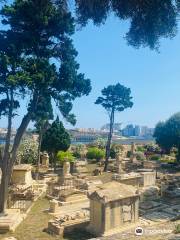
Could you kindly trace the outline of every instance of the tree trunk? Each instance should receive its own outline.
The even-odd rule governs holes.
[[[2,160],[1,170],[2,170],[1,186],[0,187],[0,213],[6,214],[5,213],[7,204],[8,192],[8,185],[10,180],[9,175],[10,156],[9,153],[11,138],[12,125],[13,109],[13,91],[11,88],[10,92],[10,96],[9,98],[9,93],[7,93],[7,98],[9,101],[8,122],[7,133],[6,137],[6,141],[3,155]]]
[[[55,152],[54,151],[53,155],[54,169],[54,173],[56,173],[57,166],[56,163],[56,159],[57,161],[56,157],[57,153]]]
[[[8,174],[3,168],[2,173],[1,185],[0,190],[0,214],[4,214],[6,213],[7,205],[8,192],[8,188],[9,182]]]
[[[27,115],[25,115],[18,130],[17,131],[12,149],[11,154],[9,154],[9,149],[8,144],[10,147],[10,140],[9,133],[7,133],[6,146],[4,152],[3,160],[2,173],[2,177],[0,191],[0,213],[4,213],[7,205],[8,191],[8,186],[10,182],[11,177],[14,163],[15,163],[17,152],[19,146],[23,135],[31,119],[30,116],[29,112]]]
[[[20,126],[17,131],[14,141],[14,142],[11,153],[10,166],[10,171],[11,169],[10,173],[12,170],[12,168],[15,162],[18,149],[23,136],[31,120],[31,113],[28,112],[23,118],[23,119]]]
[[[40,156],[41,158],[40,154],[41,150],[42,136],[43,135],[42,131],[43,131],[41,127],[39,134],[39,138],[38,141],[39,139],[38,148],[38,152],[37,161],[36,176],[36,180],[40,179],[39,178],[40,163]]]
[[[108,139],[106,147],[106,152],[105,161],[104,172],[106,172],[108,168],[109,159],[110,155],[110,150],[112,138],[113,133],[114,119],[114,109],[112,109],[110,117],[110,130],[108,135]]]

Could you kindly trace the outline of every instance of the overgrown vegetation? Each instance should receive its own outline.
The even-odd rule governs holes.
[[[96,147],[91,147],[93,148],[89,148],[87,153],[86,155],[87,159],[92,160],[93,160],[93,159],[98,161],[104,158],[105,156],[105,151],[101,149],[99,149]]]

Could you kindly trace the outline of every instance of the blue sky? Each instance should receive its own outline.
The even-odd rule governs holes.
[[[81,66],[81,71],[85,73],[92,81],[92,92],[88,97],[84,97],[76,101],[74,105],[74,111],[77,117],[77,127],[93,127],[98,128],[108,121],[108,117],[106,113],[100,106],[94,105],[95,98],[100,95],[101,89],[110,84],[114,84],[118,82],[126,86],[131,88],[134,104],[133,108],[120,113],[116,114],[116,122],[121,122],[124,124],[132,123],[154,127],[158,121],[167,119],[171,114],[180,111],[180,43],[180,33],[172,40],[166,39],[161,41],[160,54],[147,48],[135,49],[130,46],[128,46],[124,37],[128,29],[128,22],[120,22],[116,18],[112,17],[108,19],[105,25],[99,28],[90,24],[85,28],[75,34],[74,41],[76,47],[79,53],[78,60]]]
[[[77,122],[76,127],[81,127],[85,128],[90,127],[99,128],[104,124],[108,122],[108,116],[103,108],[94,104],[97,97],[101,94],[101,90],[110,84],[114,84],[118,82],[126,86],[131,88],[134,104],[133,108],[117,114],[115,118],[116,122],[121,122],[125,125],[131,123],[142,125],[147,125],[153,128],[157,122],[161,120],[165,120],[173,113],[180,111],[180,43],[180,33],[173,40],[165,39],[161,41],[160,54],[147,48],[135,49],[127,45],[126,40],[123,38],[128,29],[128,22],[120,22],[115,17],[110,17],[104,26],[96,27],[90,24],[74,35],[74,44],[79,53],[78,58],[80,65],[80,71],[85,73],[86,77],[91,79],[92,83],[92,91],[88,97],[83,97],[75,101],[73,111],[77,117]],[[26,102],[24,102],[21,111],[20,116],[15,119],[14,123],[14,127],[18,127],[22,115],[26,110]],[[6,127],[6,120],[2,119],[0,122],[0,127]],[[70,128],[71,126],[65,123],[66,127]],[[57,109],[54,114],[58,114]]]

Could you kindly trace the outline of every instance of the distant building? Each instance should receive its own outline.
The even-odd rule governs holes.
[[[114,132],[120,132],[121,130],[122,124],[120,123],[114,123]],[[111,124],[106,124],[101,127],[101,131],[109,131],[110,125]]]
[[[152,138],[154,133],[154,128],[150,128],[146,126],[141,126],[137,125],[133,126],[133,124],[131,124],[127,125],[123,130],[122,128],[122,136],[129,137],[139,137],[148,138]]]
[[[136,125],[134,128],[134,136],[140,136],[141,134],[141,129],[139,125]]]
[[[131,124],[127,125],[122,131],[122,135],[127,137],[134,136],[134,126]]]
[[[77,128],[79,129],[74,129],[68,130],[70,134],[71,138],[71,142],[74,143],[90,143],[95,141],[100,138],[107,138],[108,133],[107,131],[97,130],[91,128],[85,129]]]

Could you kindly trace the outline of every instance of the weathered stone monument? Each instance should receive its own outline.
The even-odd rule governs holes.
[[[19,185],[23,185],[27,187],[32,185],[32,181],[33,182],[31,170],[32,170],[32,166],[28,164],[21,164],[19,165],[15,165],[13,169],[12,178],[12,184]]]
[[[98,187],[95,191],[88,194],[90,201],[90,224],[87,229],[90,232],[98,236],[108,235],[119,231],[123,226],[128,225],[132,223],[137,223],[139,216],[139,195],[136,189],[132,186],[130,186],[116,182],[110,182]]]
[[[119,152],[116,156],[116,162],[117,170],[117,174],[121,174],[120,175],[124,172],[122,168],[122,159],[123,161],[122,156]]]
[[[136,162],[136,157],[135,150],[136,148],[134,142],[132,142],[131,147],[131,152],[130,159],[132,163]]]
[[[119,182],[120,183],[135,186],[133,187],[139,188],[139,187],[143,181],[141,174],[135,172],[131,172],[129,173],[124,173],[120,175],[119,174],[115,174],[112,176],[112,180],[115,180]]]
[[[49,157],[48,153],[44,152],[43,152],[41,156],[41,162],[42,166],[49,167]]]
[[[64,233],[68,233],[73,231],[74,230],[82,230],[86,228],[89,223],[89,213],[86,211],[75,211],[74,213],[64,214],[66,215],[61,215],[61,217],[56,217],[56,219],[54,220],[50,220],[48,223],[48,232],[53,233],[51,234],[59,235],[61,239],[62,238],[64,237]]]
[[[68,159],[65,159],[64,163],[63,164],[63,169],[62,176],[60,176],[59,181],[60,184],[66,186],[71,186],[73,184],[72,179],[73,181],[73,177],[70,173],[70,161],[69,163]]]
[[[75,161],[74,166],[73,172],[76,174],[82,174],[87,175],[88,171],[86,167],[87,162],[85,161],[81,161],[83,160],[79,161]]]
[[[49,210],[51,213],[55,213],[58,212],[59,208],[59,202],[57,200],[53,199],[49,202],[50,204],[50,206]]]
[[[156,185],[156,172],[152,171],[150,172],[141,172],[142,178],[142,183],[143,187],[154,186]]]

